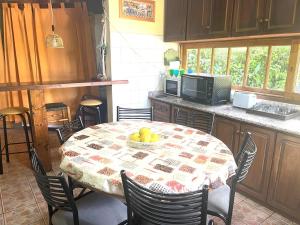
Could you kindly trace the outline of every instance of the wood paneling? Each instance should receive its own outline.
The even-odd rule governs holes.
[[[257,146],[257,153],[254,161],[249,171],[245,180],[237,187],[241,190],[261,201],[266,201],[267,197],[268,187],[271,167],[274,149],[274,145],[276,136],[275,132],[264,128],[260,128],[255,126],[246,124],[242,124],[241,127],[240,147],[244,139],[244,135],[246,132],[250,132]]]
[[[153,119],[156,121],[167,122],[171,122],[171,105],[169,104],[154,100],[151,100],[151,102],[153,109]]]
[[[185,40],[186,36],[186,31],[187,11],[188,1],[186,0],[165,0],[164,22],[164,41],[180,41]]]
[[[225,143],[229,149],[233,152],[233,153],[235,157],[238,152],[239,142],[240,134],[239,136],[240,126],[240,122],[223,118],[221,117],[216,117],[215,120],[214,126],[213,135]]]
[[[296,218],[300,222],[300,193],[299,189],[300,185],[300,168],[299,164],[300,154],[300,137],[294,137],[284,134],[278,134],[277,137],[275,151],[273,161],[271,177],[269,185],[270,189],[268,197],[268,203],[274,207]]]
[[[233,22],[232,31],[232,35],[235,36],[249,35],[258,34],[262,33],[263,29],[264,17],[264,12],[265,0],[236,0],[235,2],[234,11]]]

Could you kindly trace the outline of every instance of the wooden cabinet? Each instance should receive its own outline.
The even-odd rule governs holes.
[[[266,0],[266,8],[264,20],[265,32],[268,33],[280,33],[295,32],[299,32],[300,28],[300,1],[298,0]]]
[[[259,34],[263,32],[263,24],[264,18],[265,2],[266,0],[237,0],[235,1],[234,10],[232,30],[232,35],[235,36],[248,35],[252,35]]]
[[[255,159],[244,181],[240,185],[239,183],[238,189],[246,193],[259,200],[263,201],[267,201],[267,195],[270,173],[274,149],[275,138],[276,136],[275,132],[271,130],[247,124],[242,124],[240,134],[240,147],[244,139],[244,135],[246,132],[250,132],[255,143],[257,147],[257,151]]]
[[[267,129],[261,128],[247,124],[232,120],[220,117],[216,117],[215,121],[214,130],[214,135],[225,143],[235,156],[238,152],[244,140],[244,135],[246,132],[250,132],[257,146],[257,152],[256,157],[253,164],[250,169],[245,180],[240,184],[239,183],[238,189],[245,192],[253,197],[262,201],[266,201],[270,171],[273,154],[275,138],[275,132]]]
[[[268,203],[272,206],[296,218],[300,221],[300,193],[299,189],[300,185],[300,168],[299,164],[300,156],[300,138],[280,133],[277,136],[276,144],[273,161],[270,183],[269,188]]]
[[[164,41],[180,41],[185,40],[186,36],[186,29],[187,11],[188,1],[186,0],[165,0],[164,30]]]
[[[166,103],[154,100],[151,100],[152,105],[153,109],[153,119],[156,121],[167,122],[171,122],[171,105]]]
[[[235,157],[238,152],[239,148],[239,141],[240,137],[239,133],[240,127],[240,122],[232,120],[227,119],[222,117],[216,117],[215,120],[213,134],[219,139],[225,143],[229,149],[233,152],[233,153]]]
[[[231,30],[231,23],[233,8],[233,0],[225,0],[221,1],[217,0],[188,0],[187,35],[187,40],[192,40],[204,38],[210,38],[225,37],[230,36]]]
[[[165,12],[164,37],[165,41],[178,41],[217,38],[235,36],[257,35],[266,34],[295,33],[300,32],[300,0],[165,0]]]
[[[189,122],[190,122],[191,112],[193,112],[189,109],[181,107],[173,106],[172,109],[172,122],[175,123],[186,126],[191,126]]]

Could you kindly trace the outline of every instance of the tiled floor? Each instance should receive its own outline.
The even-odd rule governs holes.
[[[32,174],[27,154],[15,154],[10,156],[10,163],[6,163],[3,157],[4,167],[4,175],[0,175],[0,225],[48,225],[48,218],[47,207]],[[240,194],[237,194],[234,209],[232,225],[297,225],[297,224],[262,206]],[[59,156],[57,152],[57,148],[59,144],[57,139],[55,133],[50,133],[51,154],[53,159],[53,165],[54,171],[49,173],[58,173],[59,169]],[[15,141],[23,134],[18,130],[14,130],[10,141]],[[19,145],[18,148],[14,146],[12,151],[25,149],[25,145]],[[224,224],[220,220],[215,219],[216,224],[219,225]]]

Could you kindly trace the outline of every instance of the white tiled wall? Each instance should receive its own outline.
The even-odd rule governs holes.
[[[123,79],[127,79],[130,84],[122,85],[116,85],[112,87],[112,104],[114,116],[115,121],[116,107],[117,105],[125,107],[146,107],[150,105],[148,98],[148,91],[162,90],[163,84],[162,73],[165,71],[163,55],[165,50],[171,47],[176,48],[177,45],[164,43],[162,36],[138,34],[130,34],[115,32],[111,31],[110,36],[111,66],[111,76],[112,80]]]

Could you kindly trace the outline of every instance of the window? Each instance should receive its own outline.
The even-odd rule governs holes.
[[[272,42],[271,46],[266,40],[261,44],[251,40],[243,45],[237,41],[236,45],[231,43],[230,42],[230,47],[224,47],[226,42],[217,44],[213,43],[211,44],[215,47],[209,47],[209,44],[200,43],[197,47],[194,43],[194,48],[189,49],[193,44],[186,44],[186,65],[196,73],[211,73],[215,75],[230,75],[232,79],[232,83],[235,88],[248,90],[258,92],[262,92],[279,94],[285,91],[287,77],[288,75],[289,60],[291,52],[291,42]],[[297,83],[296,91],[300,92],[300,68]]]
[[[300,93],[300,67],[299,65],[298,70],[296,82],[295,86],[296,84],[295,91],[298,93]]]

